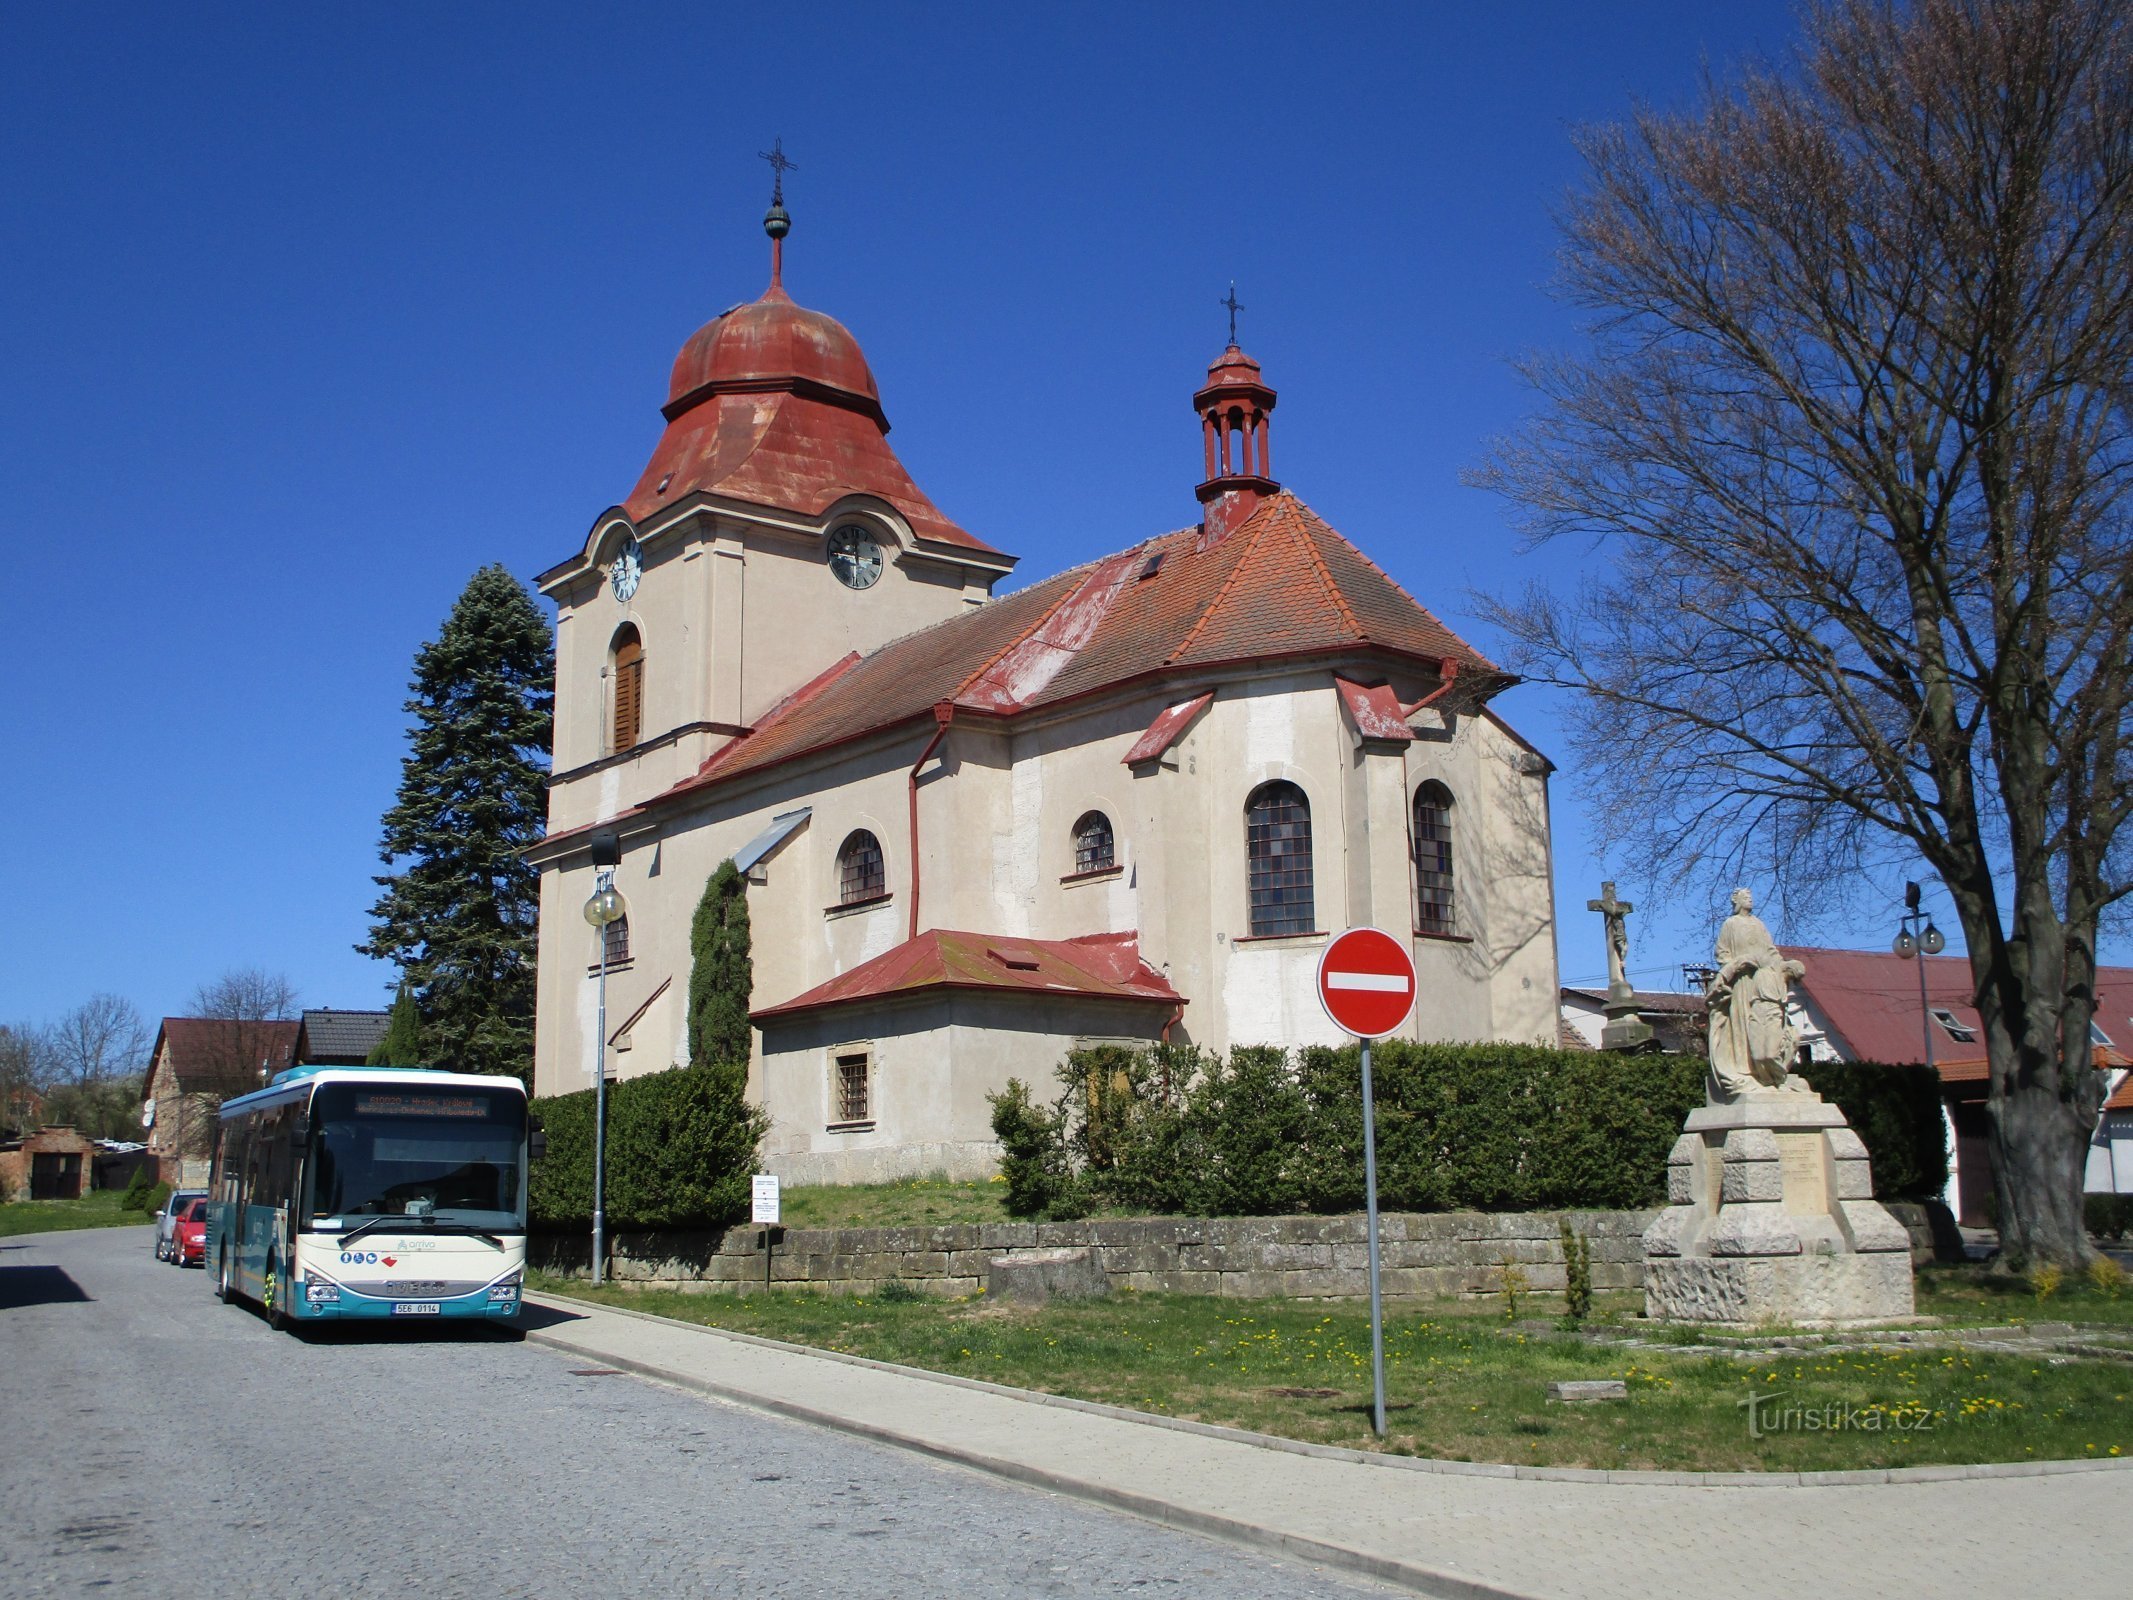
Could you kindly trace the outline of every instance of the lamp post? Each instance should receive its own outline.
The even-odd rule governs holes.
[[[604,1152],[607,1031],[606,1026],[607,926],[626,915],[626,901],[613,886],[614,869],[619,864],[619,840],[611,830],[601,830],[589,841],[596,874],[595,890],[584,906],[584,918],[595,931],[598,954],[598,1007],[595,1070],[595,1099],[596,1115],[593,1182],[591,1282],[597,1287],[603,1282],[605,1231],[604,1208]]]
[[[1907,882],[1905,886],[1906,911],[1900,921],[1899,930],[1891,944],[1894,953],[1905,960],[1938,955],[1945,949],[1945,938],[1921,908],[1921,889],[1917,882]],[[1925,1066],[1930,1069],[1935,1067],[1931,1012],[1929,1008],[1925,964],[1921,958],[1918,970]]]

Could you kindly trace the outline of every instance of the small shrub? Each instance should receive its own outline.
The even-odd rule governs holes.
[[[1023,1218],[1068,1217],[1084,1214],[1082,1187],[1070,1167],[1061,1116],[1034,1103],[1028,1085],[1012,1077],[1003,1091],[987,1097],[992,1108],[992,1129],[1002,1145],[1001,1170],[1007,1186],[1005,1205],[1010,1215]]]
[[[893,1279],[886,1282],[876,1291],[874,1298],[877,1302],[885,1304],[910,1304],[926,1299],[926,1295],[904,1279]]]
[[[2055,1264],[2045,1264],[2033,1268],[2027,1276],[2027,1281],[2039,1304],[2050,1300],[2064,1284],[2064,1270]]]
[[[1506,1320],[1517,1320],[1520,1299],[1528,1292],[1530,1280],[1522,1267],[1515,1263],[1506,1255],[1498,1263],[1499,1291],[1505,1303]]]
[[[162,1182],[155,1182],[148,1190],[141,1209],[147,1214],[154,1215],[162,1210],[172,1191],[172,1186]]]
[[[1579,1326],[1591,1316],[1592,1290],[1589,1241],[1574,1231],[1568,1217],[1560,1220],[1560,1233],[1565,1265],[1565,1321],[1572,1327]]]
[[[138,1212],[147,1210],[146,1200],[152,1186],[148,1167],[145,1163],[136,1167],[132,1177],[122,1195],[119,1203],[122,1210]]]
[[[2117,1262],[2108,1257],[2099,1255],[2089,1263],[2085,1274],[2091,1291],[2110,1299],[2116,1299],[2123,1293],[2128,1276]]]

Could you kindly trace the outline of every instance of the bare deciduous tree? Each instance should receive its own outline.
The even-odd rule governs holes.
[[[51,1086],[53,1076],[50,1050],[43,1030],[28,1024],[0,1024],[0,1129],[22,1131],[37,1119],[44,1094]]]
[[[130,1001],[109,992],[96,994],[70,1011],[46,1031],[60,1073],[75,1087],[84,1088],[139,1071],[149,1041],[141,1015]]]
[[[1545,408],[1479,475],[1523,506],[1536,537],[1598,536],[1618,563],[1571,599],[1536,592],[1494,608],[1530,676],[1581,690],[1573,734],[1611,839],[1654,875],[1710,879],[1737,869],[1745,839],[1776,837],[1801,877],[1833,884],[1897,857],[1923,857],[1950,892],[1964,933],[1987,1047],[2001,1242],[2008,1263],[2083,1263],[2082,1164],[2101,1098],[2090,1050],[2098,926],[2129,893],[2128,669],[2133,640],[2133,431],[2133,23],[2124,0],[1848,0],[1811,11],[1796,72],[1754,68],[1686,116],[1647,112],[1584,139],[1591,178],[1565,215],[1567,289],[1599,317],[1588,356],[1532,365]]]
[[[193,1069],[212,1081],[222,1096],[240,1094],[259,1086],[261,1069],[273,1066],[259,1023],[286,1021],[296,1015],[297,993],[285,975],[254,967],[231,969],[196,989],[192,1002],[192,1016],[219,1024],[204,1051],[197,1054]]]

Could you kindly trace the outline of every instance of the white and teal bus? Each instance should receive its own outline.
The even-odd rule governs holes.
[[[418,1069],[301,1067],[282,1072],[265,1088],[224,1103],[210,1182],[205,1258],[219,1298],[256,1300],[276,1327],[334,1319],[472,1317],[515,1330],[524,1262],[529,1144],[525,1089],[515,1079]]]

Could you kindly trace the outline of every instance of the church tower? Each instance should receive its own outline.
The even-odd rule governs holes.
[[[764,225],[771,242],[771,280],[759,298],[724,311],[687,338],[672,366],[660,437],[628,497],[596,516],[582,550],[538,579],[560,612],[550,829],[557,832],[611,817],[685,780],[782,702],[840,662],[984,602],[1015,561],[948,519],[912,479],[887,442],[889,424],[872,371],[852,334],[831,316],[795,304],[783,285],[783,247],[793,222],[782,201],[782,152],[772,160],[780,178]]]

